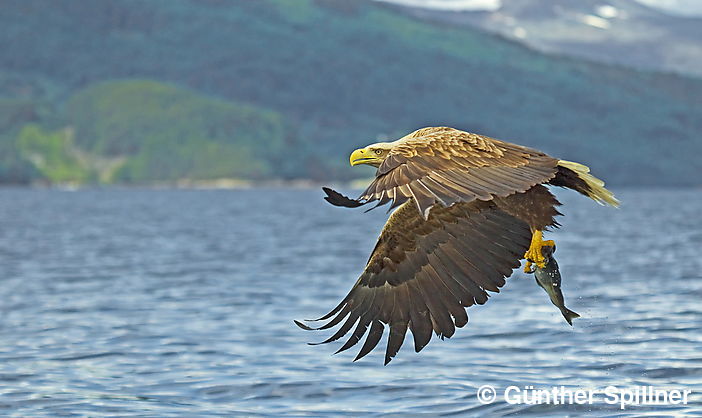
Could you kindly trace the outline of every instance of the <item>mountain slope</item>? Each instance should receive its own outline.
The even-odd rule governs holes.
[[[129,78],[150,79],[182,86],[224,101],[242,102],[283,115],[287,140],[274,152],[277,159],[268,177],[301,177],[321,180],[346,179],[370,173],[347,168],[349,150],[385,137],[395,137],[425,125],[450,125],[541,148],[560,157],[586,162],[611,182],[622,184],[699,184],[702,120],[702,82],[677,76],[647,73],[544,55],[480,31],[419,21],[397,12],[395,8],[360,1],[332,0],[291,0],[236,2],[213,0],[155,0],[147,2],[132,0],[55,0],[50,9],[40,0],[6,0],[0,12],[0,95],[51,105],[55,112],[49,119],[57,127],[76,124],[78,116],[67,103],[76,92],[106,80]],[[267,153],[267,141],[254,143],[256,159]],[[93,142],[77,129],[76,144]],[[140,141],[153,127],[132,134]],[[108,152],[108,145],[100,145],[95,152]],[[180,144],[160,142],[159,149]],[[214,164],[227,164],[223,157]]]
[[[560,0],[507,0],[498,10],[454,12],[410,7],[405,9],[405,13],[425,20],[480,28],[489,32],[498,34],[546,52],[585,58],[601,62],[619,64],[635,68],[682,73],[702,76],[702,17],[687,17],[670,15],[632,0],[584,0],[564,2]]]
[[[19,153],[47,178],[55,182],[139,183],[153,181],[175,181],[183,179],[200,179],[237,178],[261,179],[273,176],[273,168],[284,142],[284,127],[279,114],[250,106],[214,99],[171,85],[144,80],[121,80],[97,83],[78,91],[65,103],[63,115],[66,128],[48,131],[33,124],[26,125],[17,135],[17,146]],[[266,148],[257,145],[266,142]]]

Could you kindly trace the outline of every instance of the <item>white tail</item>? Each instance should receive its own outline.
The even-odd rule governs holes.
[[[586,183],[590,190],[586,193],[588,197],[603,205],[608,204],[615,207],[619,207],[620,202],[614,197],[613,193],[606,189],[603,181],[590,174],[590,170],[587,166],[574,162],[563,160],[558,161],[559,166],[569,169],[576,173],[578,177]]]

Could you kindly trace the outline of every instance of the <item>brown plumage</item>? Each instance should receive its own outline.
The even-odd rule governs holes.
[[[378,206],[393,201],[392,208],[412,199],[426,219],[428,209],[438,202],[447,207],[459,201],[490,200],[497,196],[505,197],[517,192],[524,192],[535,185],[547,182],[553,178],[557,172],[558,160],[536,150],[449,128],[423,128],[398,141],[378,168],[376,177],[359,199],[365,202],[379,201]]]
[[[468,322],[466,307],[487,302],[490,292],[498,292],[530,247],[533,232],[555,227],[559,203],[543,184],[549,184],[571,188],[596,200],[612,204],[617,202],[599,180],[588,174],[587,167],[553,158],[539,151],[451,128],[440,127],[420,129],[395,142],[375,144],[355,151],[351,157],[352,164],[363,163],[378,166],[376,177],[358,199],[351,199],[325,187],[328,202],[339,206],[354,207],[377,201],[377,206],[391,203],[390,208],[399,207],[389,218],[361,276],[343,301],[320,320],[329,320],[325,325],[313,328],[296,321],[303,329],[328,329],[341,324],[337,332],[322,343],[335,341],[352,332],[338,352],[351,348],[368,334],[356,358],[364,357],[379,343],[386,326],[390,328],[385,359],[386,365],[399,351],[409,328],[413,336],[415,351],[419,352],[430,340],[432,332],[442,338],[449,338]]]

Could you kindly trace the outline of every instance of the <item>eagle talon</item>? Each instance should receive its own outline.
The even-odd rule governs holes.
[[[546,264],[546,260],[542,253],[542,248],[548,246],[555,246],[555,242],[552,240],[543,241],[542,237],[542,230],[537,230],[533,232],[530,246],[524,256],[527,262],[524,268],[524,273],[533,273],[536,268],[545,268]],[[532,264],[537,265],[533,268]]]

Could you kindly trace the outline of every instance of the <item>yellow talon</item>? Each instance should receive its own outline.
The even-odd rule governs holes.
[[[537,230],[533,232],[531,243],[529,248],[523,257],[527,260],[524,270],[525,273],[532,273],[533,271],[532,263],[541,268],[545,268],[545,259],[542,253],[542,247],[549,246],[555,246],[555,242],[551,240],[544,241],[542,238],[542,230]]]

